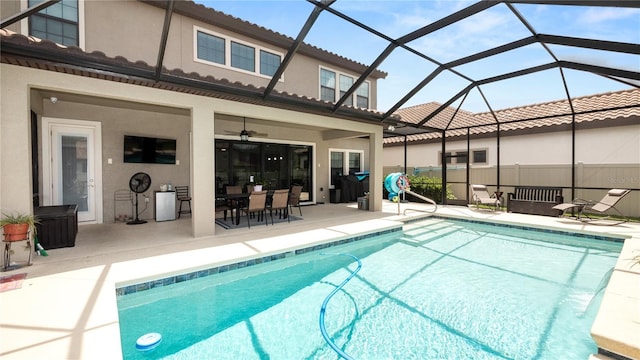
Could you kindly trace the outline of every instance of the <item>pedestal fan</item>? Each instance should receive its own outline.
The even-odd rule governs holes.
[[[131,190],[136,194],[135,203],[135,208],[136,216],[134,220],[127,222],[128,225],[132,225],[141,224],[147,223],[147,221],[139,219],[138,204],[138,195],[148,190],[151,184],[151,179],[149,175],[143,172],[139,172],[134,174],[131,178],[129,182],[129,186]]]

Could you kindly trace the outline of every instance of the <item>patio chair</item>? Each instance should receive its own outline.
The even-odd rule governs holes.
[[[303,186],[299,185],[296,185],[292,186],[291,191],[289,194],[289,209],[290,209],[289,213],[291,213],[291,209],[295,206],[299,208],[300,216],[302,216],[300,202],[300,197],[302,190]]]
[[[485,185],[472,184],[470,186],[472,197],[472,203],[476,205],[478,209],[480,204],[487,205],[491,205],[494,207],[494,211],[497,210],[500,205],[500,200],[494,196],[490,195]]]
[[[614,206],[625,196],[632,191],[628,189],[610,189],[600,201],[578,199],[574,199],[571,203],[565,203],[554,206],[553,209],[559,210],[563,213],[559,216],[563,216],[567,210],[577,211],[577,215],[571,218],[583,222],[587,222],[600,221],[602,225],[617,225],[628,221],[628,218]],[[603,218],[593,218],[589,216],[589,211],[593,214],[603,215]],[[621,219],[609,221],[614,214],[622,218]]]
[[[189,194],[189,187],[187,186],[177,186],[175,187],[177,199],[180,203],[178,213],[178,217],[179,219],[181,214],[191,214],[191,197]],[[187,209],[183,210],[182,207],[184,202],[186,202],[188,206],[188,211]]]
[[[247,206],[241,209],[241,211],[245,212],[247,215],[248,228],[250,228],[250,214],[254,213],[258,213],[257,222],[264,218],[265,225],[269,225],[268,224],[265,218],[267,191],[253,191],[249,197],[249,201]]]
[[[275,190],[272,196],[272,200],[270,205],[268,206],[272,222],[272,226],[274,224],[273,217],[273,210],[280,210],[284,213],[281,213],[280,217],[285,216],[290,223],[290,219],[288,215],[288,209],[289,189],[281,189],[279,190]]]
[[[233,223],[233,209],[229,203],[225,200],[216,200],[215,203],[215,212],[223,212],[224,214],[224,221],[228,220],[227,219],[227,211],[230,211],[231,215],[231,219]]]

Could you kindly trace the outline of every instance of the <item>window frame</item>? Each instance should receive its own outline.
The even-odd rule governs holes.
[[[323,86],[322,83],[322,70],[332,72],[335,74],[334,100],[331,102],[336,103],[349,88],[345,89],[340,89],[341,77],[345,77],[353,79],[352,85],[358,77],[358,76],[344,72],[339,71],[320,64],[318,72],[318,99],[323,100],[322,93]],[[350,96],[350,104],[348,99],[344,104],[345,105],[357,107],[358,92],[365,84],[361,84],[359,88]],[[367,87],[367,105],[366,109],[371,109],[371,80],[364,80]],[[323,101],[329,101],[328,99]]]
[[[195,25],[193,27],[193,62],[200,63],[226,69],[267,79],[271,79],[273,75],[263,75],[261,67],[261,54],[262,52],[276,56],[280,58],[280,65],[284,57],[284,53],[270,48],[246,41],[199,26]],[[214,62],[204,59],[198,58],[198,32],[219,38],[224,40],[225,46],[225,57],[224,64]],[[253,49],[254,70],[250,71],[237,67],[231,66],[232,52],[231,53],[232,43],[248,47]],[[284,73],[277,81],[284,82]]]
[[[452,157],[447,157],[446,165],[466,165],[466,161],[459,161],[458,155],[462,155],[466,153],[468,158],[471,152],[471,156],[469,159],[469,165],[489,165],[489,152],[488,148],[475,148],[477,149],[463,150],[456,150],[446,151],[445,154]],[[485,152],[485,162],[476,162],[472,161],[474,158],[476,152]],[[442,153],[441,150],[438,154],[438,164],[442,167]]]
[[[332,171],[333,167],[331,162],[333,153],[341,153],[343,162],[342,167],[342,176],[349,175],[350,163],[350,154],[359,154],[360,158],[360,172],[364,171],[364,157],[365,151],[363,150],[352,149],[328,148],[329,159],[328,157],[329,170],[328,179],[329,189],[335,189],[336,184],[333,183],[332,175]]]
[[[471,150],[471,159],[470,157],[471,164],[476,165],[488,165],[489,161],[488,156],[489,152],[487,148],[478,148],[480,149],[475,149]],[[475,161],[476,152],[477,153],[482,153],[480,152],[484,152],[484,156],[485,160],[484,162]]]
[[[84,50],[86,48],[85,43],[86,39],[85,32],[85,0],[77,0],[77,20],[75,23],[77,30],[78,39],[78,44],[71,46],[76,46]],[[31,34],[30,29],[31,31],[31,17],[27,17],[20,21],[20,32],[23,34],[27,34],[30,36],[36,36]],[[22,11],[29,9],[29,0],[20,0],[20,7]],[[46,15],[42,17],[61,19],[59,20],[63,23],[70,24],[69,20],[49,15]]]

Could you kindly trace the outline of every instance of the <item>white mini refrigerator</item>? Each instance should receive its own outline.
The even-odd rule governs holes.
[[[175,191],[155,191],[155,220],[158,222],[163,221],[176,220],[176,195]]]

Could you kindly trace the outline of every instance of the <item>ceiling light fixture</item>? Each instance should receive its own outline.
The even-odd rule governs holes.
[[[246,118],[243,117],[243,129],[240,133],[240,139],[245,142],[249,140],[249,134],[246,130]]]

